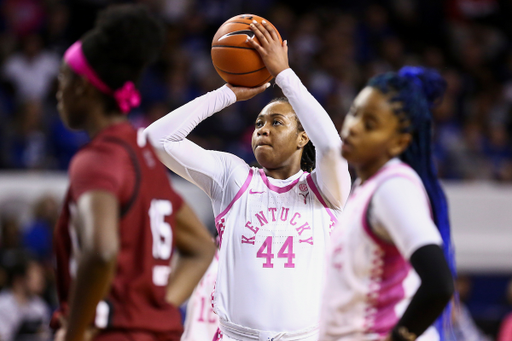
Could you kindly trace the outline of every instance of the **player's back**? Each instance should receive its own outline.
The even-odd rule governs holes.
[[[150,144],[139,138],[137,133],[128,122],[106,128],[75,156],[70,167],[70,186],[62,214],[56,229],[55,240],[55,249],[57,256],[57,275],[59,296],[64,314],[70,285],[76,270],[75,256],[80,252],[73,223],[76,202],[80,195],[89,190],[106,190],[115,194],[120,203],[119,222],[119,252],[117,258],[116,271],[109,294],[97,307],[95,323],[97,327],[134,330],[145,330],[153,332],[175,332],[181,334],[182,330],[180,312],[165,301],[165,293],[170,267],[170,260],[174,244],[172,228],[174,221],[174,213],[178,211],[183,200],[173,191],[164,168],[159,162]],[[90,170],[83,170],[89,166]]]

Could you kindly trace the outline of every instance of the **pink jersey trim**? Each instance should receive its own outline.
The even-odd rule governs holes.
[[[410,264],[404,259],[395,245],[383,240],[372,231],[367,220],[367,214],[373,193],[378,189],[380,185],[389,179],[397,177],[405,178],[418,185],[418,180],[406,174],[398,174],[394,173],[384,177],[378,181],[372,194],[366,202],[361,219],[362,225],[364,230],[367,234],[382,250],[376,250],[371,277],[370,291],[367,296],[367,301],[368,305],[365,312],[365,328],[367,332],[376,333],[382,336],[386,336],[396,324],[399,318],[396,314],[395,308],[405,297],[405,291],[403,286],[403,282],[407,276],[411,268]],[[430,202],[427,194],[424,188],[421,186],[425,194],[430,208]],[[394,165],[393,168],[404,166],[410,167],[404,164]],[[385,169],[381,169],[374,176],[379,173]]]
[[[221,331],[220,332],[220,328],[218,328],[212,340],[213,341],[221,341],[223,339],[223,335]]]
[[[403,258],[397,250],[389,252],[376,250],[376,257],[374,260],[375,267],[372,269],[370,291],[367,296],[367,301],[368,305],[365,311],[365,329],[371,333],[376,333],[382,336],[388,335],[399,319],[395,311],[396,305],[400,303],[405,297],[405,291],[403,286],[403,282],[407,276],[411,267]]]
[[[222,217],[227,214],[227,213],[238,199],[240,198],[247,189],[252,179],[253,175],[254,172],[252,168],[249,171],[248,177],[246,179],[244,183],[233,199],[230,203],[225,209],[225,210],[220,213],[215,219],[215,223],[217,224]]]
[[[424,193],[428,204],[432,219],[433,217],[433,213],[429,197],[424,187],[418,184],[418,180],[406,174],[398,174],[394,173],[384,177],[378,181],[373,192],[370,196],[366,204],[361,218],[363,227],[366,233],[370,236],[372,240],[385,249],[395,248],[394,244],[388,242],[383,240],[373,232],[368,223],[367,219],[367,215],[370,203],[374,193],[378,190],[379,186],[383,184],[386,181],[393,178],[398,177],[406,179],[410,181],[417,186],[421,188],[423,193]],[[407,168],[411,167],[406,164],[398,164],[398,165],[390,166],[394,168],[404,166]],[[382,168],[375,174],[371,178],[385,169],[389,170],[393,168],[388,167],[386,168]]]
[[[284,187],[279,187],[274,185],[270,183],[263,169],[259,169],[259,172],[262,179],[266,186],[271,190],[278,193],[285,193],[292,189],[299,181],[300,177],[288,185]]]
[[[319,191],[311,177],[311,174],[307,174],[306,180],[309,186],[317,198],[324,207],[331,218],[331,220],[337,223],[338,221],[330,209],[321,195]]]
[[[410,168],[411,167],[404,163],[400,163],[398,164],[394,164],[389,166],[385,166],[381,167],[378,171],[367,179],[363,184],[359,184],[359,186],[357,187],[363,186],[369,181],[371,180],[386,170],[392,169],[398,167],[405,166]],[[350,198],[354,198],[358,195],[357,191],[355,191],[353,190],[349,196]]]
[[[396,246],[395,245],[384,240],[377,236],[370,227],[367,220],[367,214],[373,193],[372,195],[365,205],[361,219],[361,222],[364,230],[371,239],[378,245],[385,250],[389,252],[389,251],[396,250]]]

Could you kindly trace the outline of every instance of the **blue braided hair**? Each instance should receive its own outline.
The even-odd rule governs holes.
[[[412,139],[407,149],[400,155],[400,159],[412,167],[420,176],[431,203],[434,221],[441,235],[443,242],[443,251],[451,271],[455,278],[456,273],[453,247],[451,239],[447,202],[444,192],[437,177],[437,171],[433,161],[431,144],[432,122],[431,108],[438,104],[446,89],[446,81],[434,70],[421,67],[404,66],[398,73],[389,72],[375,76],[368,82],[368,86],[375,88],[390,96],[389,102],[401,102],[400,108],[395,111],[400,123],[402,131],[412,134]],[[442,340],[446,340],[450,336],[448,332],[451,328],[451,305],[450,303],[441,316],[435,323]]]

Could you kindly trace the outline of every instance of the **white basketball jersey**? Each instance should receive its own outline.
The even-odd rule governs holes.
[[[321,341],[350,340],[383,340],[396,324],[404,312],[420,284],[419,277],[393,244],[387,243],[375,235],[368,225],[367,214],[373,195],[380,184],[393,177],[405,177],[423,188],[421,180],[409,166],[401,162],[384,167],[376,174],[361,185],[354,187],[339,223],[335,228],[332,234],[330,253],[327,269],[327,277],[322,306],[320,336]],[[440,340],[435,328],[431,326],[418,340],[426,341]]]
[[[214,309],[221,319],[237,325],[261,331],[293,332],[317,326],[319,321],[321,293],[324,282],[326,253],[331,230],[337,220],[338,211],[329,209],[309,174],[304,172],[294,181],[283,187],[275,186],[280,180],[273,180],[273,185],[263,171],[256,168],[251,168],[248,177],[238,193],[228,207],[216,217],[216,224],[221,240],[218,275],[213,299]]]
[[[218,266],[218,254],[216,253],[209,267],[199,283],[194,290],[188,302],[186,312],[184,327],[184,332],[180,341],[208,341],[212,340],[218,328],[218,317],[213,311],[211,302],[211,298],[217,276]]]

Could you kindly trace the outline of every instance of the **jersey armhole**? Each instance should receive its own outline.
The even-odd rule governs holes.
[[[363,211],[362,220],[362,224],[363,228],[366,233],[374,242],[387,251],[394,251],[399,252],[395,244],[387,241],[383,239],[379,236],[377,234],[373,229],[370,222],[369,217],[369,212],[372,204],[373,196],[372,195],[365,207]]]
[[[311,189],[320,203],[322,204],[334,223],[338,223],[338,220],[334,214],[333,214],[331,206],[329,206],[324,198],[318,189],[312,177],[312,174],[308,174],[306,177],[306,181],[308,185]]]
[[[114,143],[120,145],[127,153],[133,166],[135,174],[135,181],[133,190],[132,194],[127,202],[120,207],[120,218],[123,218],[129,211],[133,205],[137,198],[140,190],[141,182],[141,171],[139,163],[136,155],[130,145],[123,140],[115,137],[110,136],[102,139],[106,142]]]
[[[405,175],[391,174],[383,178],[376,184],[375,189],[372,194],[370,198],[366,204],[362,216],[362,225],[365,231],[371,239],[385,250],[389,252],[395,252],[400,253],[398,249],[394,243],[386,241],[379,236],[374,230],[371,225],[369,217],[369,213],[375,193],[377,193],[378,189],[388,180],[390,180],[396,177],[402,178],[408,180],[414,184],[416,183],[413,179]],[[429,206],[430,208],[430,203],[427,199]]]

